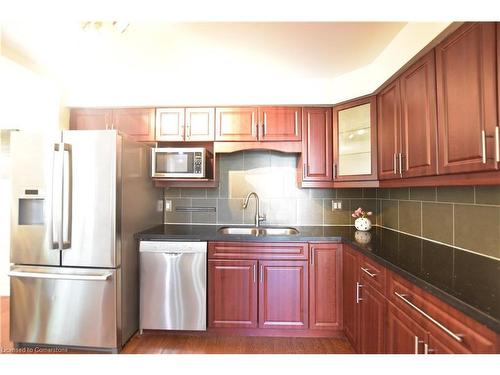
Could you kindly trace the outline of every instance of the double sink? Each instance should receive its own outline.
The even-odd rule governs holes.
[[[297,229],[290,227],[240,227],[236,226],[234,227],[222,227],[218,229],[218,234],[231,235],[240,235],[263,236],[281,236],[296,235],[300,233]]]

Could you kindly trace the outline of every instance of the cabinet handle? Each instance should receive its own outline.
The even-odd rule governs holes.
[[[496,162],[500,162],[500,127],[496,125],[495,130],[495,150],[496,158],[495,156]]]
[[[403,165],[402,160],[404,156],[402,153],[399,153],[399,169],[400,177],[403,178]]]
[[[425,342],[424,341],[420,340],[418,336],[414,336],[414,354],[419,354],[419,345]]]
[[[255,285],[256,281],[256,264],[254,264],[253,267],[253,282]]]
[[[393,171],[396,176],[397,173],[397,160],[398,154],[396,153],[394,153],[393,167]]]
[[[363,300],[360,296],[360,289],[364,286],[358,282],[356,282],[356,303],[359,304],[361,300]]]
[[[259,127],[258,123],[255,123],[255,116],[253,111],[251,115],[252,127],[252,135],[254,135],[254,123],[255,125],[255,130],[258,134],[258,125]]]
[[[311,253],[311,265],[314,265],[314,250],[312,250]]]
[[[394,294],[403,301],[417,311],[422,315],[433,323],[444,331],[458,342],[462,342],[463,341],[460,335],[454,333],[442,324],[429,315],[406,298],[404,298],[408,296],[405,294],[401,294],[395,291]]]
[[[333,166],[333,178],[336,179],[337,177],[337,166],[335,163]]]
[[[188,139],[189,139],[191,135],[191,128],[190,124],[188,124],[186,125],[186,129],[185,138]]]
[[[263,265],[261,265],[260,268],[260,283],[263,283]]]
[[[377,275],[370,272],[369,271],[368,269],[361,267],[361,270],[370,276],[370,277],[375,278],[376,276]]]
[[[263,127],[263,135],[265,136],[267,132],[267,114],[268,113],[264,112],[264,118],[263,122],[264,120]]]
[[[485,164],[486,164],[486,137],[485,130],[482,130],[481,133],[481,139],[482,157],[482,163]]]
[[[435,352],[435,350],[428,347],[430,346],[426,343],[424,343],[424,354],[431,354]]]
[[[295,136],[298,136],[298,113],[299,112],[295,111],[295,122],[294,126]]]
[[[303,168],[304,177],[307,177],[308,175],[308,167],[306,163],[305,165],[304,163]]]

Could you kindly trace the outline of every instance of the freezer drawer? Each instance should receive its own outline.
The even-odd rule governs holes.
[[[206,242],[191,243],[183,242],[144,242],[140,243],[140,329],[191,330],[206,330],[206,287],[207,247]]]
[[[104,348],[118,349],[117,324],[117,287],[120,281],[120,271],[113,269],[92,269],[24,266],[12,266],[9,275],[11,279],[11,317],[10,334],[12,342],[25,343]]]

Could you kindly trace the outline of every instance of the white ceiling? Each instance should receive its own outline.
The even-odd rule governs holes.
[[[155,22],[132,23],[124,34],[105,32],[83,32],[77,22],[41,24],[16,22],[2,24],[2,36],[4,47],[18,51],[67,84],[75,74],[89,76],[97,72],[110,74],[145,75],[159,74],[176,76],[180,74],[201,75],[225,72],[229,74],[256,74],[287,76],[302,78],[333,78],[371,63],[390,42],[406,23],[394,22],[377,22],[227,23],[177,23]]]

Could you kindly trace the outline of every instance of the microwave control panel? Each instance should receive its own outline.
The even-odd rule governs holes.
[[[194,163],[194,173],[197,174],[202,174],[202,153],[200,152],[195,152]]]

